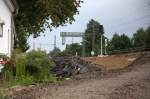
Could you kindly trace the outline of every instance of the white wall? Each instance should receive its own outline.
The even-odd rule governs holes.
[[[3,0],[0,0],[0,16],[1,20],[3,20],[5,24],[3,27],[3,35],[4,36],[0,37],[0,53],[3,53],[8,55],[9,56],[10,56],[11,50],[10,46],[11,48],[11,12],[6,5]]]

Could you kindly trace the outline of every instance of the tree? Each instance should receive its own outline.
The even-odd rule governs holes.
[[[123,34],[122,35],[114,34],[112,40],[111,39],[112,50],[126,49],[127,49],[133,46],[132,45],[132,44],[130,39],[127,35]]]
[[[87,29],[85,30],[85,34],[83,38],[83,42],[82,43],[84,47],[85,45],[85,50],[86,56],[90,56],[91,55],[91,51],[94,51],[96,56],[97,55],[99,54],[99,50],[101,45],[101,35],[105,34],[104,33],[104,30],[102,25],[100,25],[100,23],[92,19],[92,21],[91,19],[87,25]],[[104,42],[104,36],[103,38],[103,44]]]
[[[48,54],[52,57],[60,56],[61,52],[62,51],[58,48],[55,48]]]
[[[133,42],[135,47],[139,46],[143,46],[146,45],[146,40],[147,36],[145,30],[142,28],[138,29],[137,31],[133,36]]]
[[[131,40],[127,35],[123,34],[120,36],[120,41],[122,46],[120,47],[123,49],[127,49],[132,47],[132,43]]]
[[[19,7],[19,12],[17,16],[15,16],[15,23],[17,35],[16,34],[15,44],[15,48],[20,48],[24,51],[28,49],[27,40],[27,38],[31,35],[33,35],[35,37],[41,36],[39,35],[44,32],[46,28],[49,28],[51,31],[54,26],[55,28],[61,25],[62,26],[66,23],[72,23],[75,19],[74,20],[74,15],[78,14],[78,7],[80,7],[80,3],[83,1],[77,0],[24,0],[26,1],[21,0],[17,0]]]
[[[149,47],[150,43],[150,25],[146,30],[146,43]]]
[[[120,36],[116,33],[115,33],[112,38],[110,43],[112,44],[110,44],[112,48],[109,49],[113,50],[116,49],[120,49]]]
[[[77,43],[72,43],[74,44],[66,45],[66,47],[65,52],[69,54],[70,55],[75,56],[76,54],[77,53],[80,57],[82,53],[82,46]]]

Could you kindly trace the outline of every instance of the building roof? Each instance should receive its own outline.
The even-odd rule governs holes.
[[[13,14],[17,14],[18,12],[18,10],[19,8],[17,3],[16,0],[3,0],[9,9]]]
[[[11,0],[12,3],[15,9],[15,12],[13,13],[17,14],[18,12],[19,7],[17,1],[15,0]]]

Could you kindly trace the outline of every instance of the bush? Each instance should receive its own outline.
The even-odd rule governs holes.
[[[53,66],[55,66],[53,62],[51,61],[50,60],[46,52],[42,51],[32,51],[27,53],[21,54],[13,54],[14,60],[10,59],[9,60],[5,65],[1,73],[2,75],[3,80],[3,84],[7,84],[8,86],[17,85],[17,84],[22,85],[29,85],[33,83],[40,82],[56,82],[58,80],[56,76],[50,72]],[[13,61],[10,61],[11,60]]]
[[[19,49],[14,49],[12,53],[11,57],[14,57],[19,54],[22,54],[22,51]]]
[[[6,56],[1,54],[0,57],[1,59],[2,57],[4,61],[6,61],[4,65],[4,69],[3,67],[1,74],[3,78],[3,79],[7,80],[5,79],[9,80],[10,76],[15,76],[16,74],[16,56],[20,54],[21,54],[21,50],[17,49],[15,49],[12,53],[11,58],[9,58]]]
[[[13,69],[8,68],[4,68],[2,71],[2,79],[6,81],[10,81],[14,79],[13,73]]]
[[[51,69],[54,65],[52,61],[49,60],[51,59],[49,59],[47,54],[45,53],[47,52],[41,51],[33,51],[35,50],[32,51],[27,53],[26,58],[27,56],[27,65],[26,69],[29,75],[33,76],[34,77],[36,81],[42,81],[47,80],[50,74],[50,71]]]
[[[8,57],[5,55],[0,53],[0,59],[7,60]]]
[[[10,61],[10,57],[9,59],[6,55],[5,57],[4,55],[3,60],[4,61],[2,65],[1,63],[1,66],[4,66],[1,71],[1,73],[0,71],[1,79],[9,81],[12,79],[13,79],[14,73],[15,75],[15,70],[14,66]]]
[[[22,76],[26,76],[26,58],[25,54],[19,54],[21,55],[17,55],[16,58],[16,77],[21,78]]]

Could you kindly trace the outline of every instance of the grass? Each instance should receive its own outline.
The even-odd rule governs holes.
[[[14,78],[13,80],[13,77],[10,81],[10,78],[8,82],[8,80],[1,80],[0,83],[1,81],[0,86],[0,99],[4,99],[4,95],[5,97],[8,93],[9,95],[10,90],[11,92],[14,87],[14,90],[18,88],[20,88],[31,85],[36,83],[40,83],[38,84],[43,83],[43,84],[46,83],[53,83],[62,82],[58,79],[59,78],[54,75],[50,75],[49,77],[45,77],[47,78],[40,82],[35,82],[34,78],[31,76],[23,76],[20,78]]]

